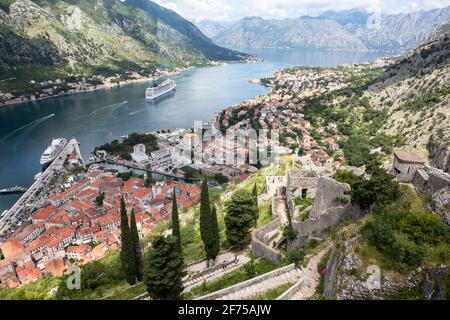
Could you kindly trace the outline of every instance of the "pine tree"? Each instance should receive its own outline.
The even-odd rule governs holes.
[[[144,275],[144,282],[152,299],[157,300],[176,300],[181,299],[181,295],[183,290],[183,286],[182,279],[184,275],[183,268],[184,263],[177,247],[177,239],[173,236],[166,237],[160,236],[155,238],[146,256]]]
[[[134,208],[133,208],[131,212],[130,225],[130,229],[132,244],[134,249],[135,267],[135,272],[136,276],[139,281],[142,281],[143,273],[143,262],[142,251],[140,243],[139,235],[136,223]]]
[[[182,255],[181,233],[180,230],[179,216],[176,196],[175,187],[173,191],[172,202],[172,234],[177,240],[177,246],[180,253]]]
[[[225,216],[226,232],[228,242],[233,246],[243,248],[250,243],[251,238],[250,235],[250,230],[253,225],[254,221],[256,207],[254,199],[251,193],[247,191],[233,193],[232,199],[227,204],[227,215]]]
[[[131,234],[128,222],[128,217],[125,202],[123,198],[121,200],[121,207],[120,211],[121,215],[121,251],[120,256],[121,258],[122,268],[125,274],[127,282],[131,285],[134,285],[136,281],[136,276],[135,269],[136,271],[135,262],[135,255],[132,241]]]
[[[252,192],[252,195],[254,199],[256,208],[255,213],[255,218],[254,216],[255,222],[255,227],[257,224],[257,222],[259,218],[258,198],[257,185],[255,182]]]
[[[211,258],[215,260],[218,255],[220,251],[220,240],[219,229],[218,224],[216,207],[214,205],[211,211],[211,225],[213,242],[210,251]]]
[[[209,194],[208,183],[206,178],[204,178],[201,190],[200,216],[200,231],[202,240],[205,248],[207,259],[212,259],[211,252],[211,248],[213,244],[212,228],[211,221],[211,212]]]

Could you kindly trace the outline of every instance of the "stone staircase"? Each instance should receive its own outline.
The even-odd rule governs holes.
[[[320,275],[316,268],[323,257],[328,251],[330,248],[329,244],[318,253],[310,259],[306,268],[302,268],[299,272],[300,276],[298,282],[281,295],[277,300],[306,300],[312,297],[315,293],[317,287],[320,281]]]
[[[238,284],[196,299],[199,300],[241,300],[250,298],[259,295],[288,283],[294,283],[298,281],[301,274],[299,270],[298,270],[294,264],[287,266],[262,275]]]
[[[237,260],[224,261],[226,268],[223,263],[219,263],[212,267],[201,271],[192,273],[187,276],[183,279],[183,283],[185,288],[184,293],[189,292],[193,288],[205,282],[208,282],[221,277],[226,274],[231,272],[241,267],[251,260],[247,257],[243,256],[239,256]]]

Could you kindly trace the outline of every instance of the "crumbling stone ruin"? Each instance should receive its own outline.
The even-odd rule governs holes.
[[[286,193],[288,209],[292,217],[298,214],[298,212],[294,212],[295,210],[294,199],[298,197],[307,198],[315,198],[318,185],[319,177],[312,171],[308,171],[297,169],[293,169],[288,172],[287,179],[287,188]]]
[[[355,221],[363,217],[363,213],[358,206],[353,206],[347,193],[351,190],[349,184],[341,183],[329,177],[320,177],[318,183],[315,200],[311,210],[309,218],[302,222],[293,220],[293,227],[296,233],[296,239],[289,241],[287,248],[289,252],[307,244],[311,238],[323,237],[327,230],[338,225],[347,219],[351,219]]]
[[[266,193],[272,196],[271,202],[274,219],[268,224],[252,232],[252,236],[251,249],[254,256],[266,258],[267,259],[275,264],[281,264],[282,255],[278,249],[279,242],[282,237],[282,227],[286,220],[285,214],[286,206],[285,207],[286,199],[286,189],[283,177],[271,177],[266,177]]]

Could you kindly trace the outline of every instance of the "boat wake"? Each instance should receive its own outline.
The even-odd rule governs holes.
[[[142,110],[133,112],[130,112],[129,115],[131,116],[143,113],[147,111],[147,109]]]
[[[96,114],[97,112],[108,109],[112,109],[114,110],[128,103],[128,101],[127,100],[120,103],[116,103],[111,105],[104,106],[88,114],[83,115],[76,118],[72,121],[75,121],[92,116]]]
[[[19,132],[27,128],[31,129],[35,127],[45,121],[55,116],[55,114],[51,114],[49,115],[33,121],[11,132],[1,139],[0,138],[0,142],[3,142],[7,140]]]
[[[126,100],[120,103],[113,104],[108,106],[106,106],[100,109],[106,109],[113,108],[111,109],[119,108],[124,105],[128,103],[128,101]]]
[[[94,111],[88,114],[80,116],[72,120],[75,121],[88,117],[89,117],[96,114],[97,112],[97,110]]]

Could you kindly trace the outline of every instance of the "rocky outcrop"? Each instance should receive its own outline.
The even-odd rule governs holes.
[[[450,186],[445,188],[444,188],[433,194],[432,199],[430,203],[430,209],[436,212],[447,213],[445,214],[450,213]]]
[[[425,298],[429,300],[446,300],[446,280],[448,272],[448,268],[444,266],[442,267],[432,268],[426,273],[426,277],[422,289],[422,293]]]
[[[341,261],[337,278],[336,300],[375,300],[384,299],[384,297],[394,295],[398,293],[403,289],[408,289],[418,288],[420,276],[424,270],[419,268],[405,276],[395,278],[386,274],[382,277],[381,272],[379,267],[374,265],[369,267],[364,271],[362,261],[354,252],[354,245],[358,243],[360,239],[356,237],[344,242],[344,247],[341,254]],[[377,270],[378,274],[374,274],[373,270]]]
[[[450,173],[450,145],[447,145],[446,141],[439,141],[437,137],[432,136],[429,141],[427,145],[427,149],[429,152],[432,166],[442,170],[446,172]]]
[[[425,167],[425,168],[417,170],[412,182],[415,187],[419,192],[427,194],[434,194],[440,190],[450,186],[450,175],[442,171],[435,168],[429,167]]]

